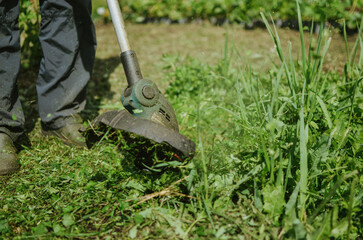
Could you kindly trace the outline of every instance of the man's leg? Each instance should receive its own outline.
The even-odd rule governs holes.
[[[75,0],[71,1],[59,0],[44,0],[39,2],[42,16],[39,38],[42,46],[43,58],[41,62],[37,84],[39,112],[44,130],[59,130],[76,121],[72,116],[76,116],[84,109],[86,102],[86,85],[90,79],[95,57],[96,43],[95,31],[91,16],[91,0]]]
[[[20,33],[18,24],[19,8],[19,2],[17,1],[0,0],[0,175],[11,173],[19,168],[16,155],[16,150],[13,143],[23,132],[24,120],[24,116],[18,94],[17,83],[17,78],[20,66],[20,59],[21,55],[20,50]]]
[[[18,1],[14,1],[0,0],[0,131],[7,134],[15,141],[23,132],[24,120],[24,116],[18,94],[17,83],[17,77],[19,72],[20,66],[21,49],[20,48],[20,32],[18,24],[19,9],[19,5]]]

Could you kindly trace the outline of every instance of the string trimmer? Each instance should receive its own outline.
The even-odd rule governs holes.
[[[126,110],[117,110],[104,113],[97,117],[91,124],[89,131],[100,125],[105,125],[113,129],[125,131],[151,140],[157,143],[165,143],[171,146],[184,157],[193,157],[195,150],[195,144],[184,136],[180,134],[178,124],[173,107],[162,94],[154,82],[143,78],[138,62],[135,51],[131,50],[124,24],[120,7],[117,0],[107,0],[108,6],[117,38],[121,51],[121,60],[125,73],[128,85],[122,92],[121,99],[122,103]]]

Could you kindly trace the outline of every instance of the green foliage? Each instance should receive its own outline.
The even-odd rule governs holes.
[[[196,1],[188,0],[179,1],[175,0],[122,0],[120,2],[126,18],[137,22],[141,22],[148,18],[169,18],[176,21],[183,19],[193,19],[197,18],[206,19],[214,18],[221,19],[227,19],[231,22],[249,22],[255,19],[259,19],[260,12],[269,13],[273,14],[274,19],[296,19],[297,13],[294,1],[276,0],[271,1],[255,0],[200,0]],[[355,29],[357,25],[362,17],[362,11],[363,5],[362,1],[354,0],[326,0],[318,1],[302,0],[300,3],[302,7],[302,12],[304,16],[304,20],[314,19],[315,21],[340,20],[345,19],[348,23],[349,27]]]
[[[227,19],[231,22],[251,22],[252,20],[259,19],[260,12],[271,13],[274,19],[296,19],[297,14],[295,5],[292,1],[276,0],[272,1],[252,0],[239,1],[237,0],[202,0],[196,1],[186,0],[182,1],[172,0],[126,0],[120,2],[125,18],[137,22],[142,22],[146,19],[151,18],[168,18],[175,21],[186,19],[209,19],[213,18],[220,19]],[[336,0],[312,1],[304,0],[302,3],[302,11],[305,20],[309,20],[313,19],[316,21],[337,20],[341,23],[345,22],[348,28],[355,29],[362,18],[362,14],[363,2],[355,0]],[[39,42],[38,35],[40,24],[40,17],[38,1],[20,0],[20,8],[19,25],[22,32],[22,63],[23,67],[28,68],[38,67],[42,56],[41,47]],[[95,18],[102,17],[106,23],[109,21],[109,12],[105,9],[102,13],[101,17],[97,12],[97,8],[102,7],[107,8],[105,2],[98,1],[94,1],[93,14]]]
[[[31,68],[38,67],[42,56],[40,43],[38,38],[38,34],[40,26],[40,16],[38,4],[38,1],[21,0],[20,5],[19,26],[22,33],[22,39],[24,39],[22,42],[22,66],[26,68]]]
[[[265,17],[263,16],[276,46],[277,52],[281,60],[281,67],[272,70],[266,75],[251,72],[248,67],[244,70],[232,68],[229,62],[235,53],[234,49],[228,51],[229,55],[216,66],[206,66],[191,59],[183,60],[166,55],[164,60],[172,71],[171,76],[173,80],[167,93],[177,111],[183,116],[180,121],[185,124],[187,132],[197,132],[195,139],[199,134],[200,160],[194,162],[199,174],[200,194],[208,201],[204,204],[215,210],[224,211],[223,207],[214,204],[228,196],[244,199],[244,195],[254,203],[255,207],[267,215],[271,222],[271,226],[281,226],[287,238],[304,239],[307,235],[311,238],[355,238],[360,234],[353,229],[360,229],[358,212],[353,213],[354,207],[362,203],[360,189],[354,183],[362,180],[357,173],[361,171],[362,148],[358,146],[362,113],[359,109],[361,102],[359,97],[362,86],[362,73],[361,56],[348,66],[343,76],[335,72],[322,72],[325,55],[331,42],[327,31],[321,31],[316,40],[317,46],[304,53],[299,61],[292,59],[291,54],[284,57],[278,33],[274,26],[270,27]],[[197,106],[190,116],[185,116],[186,106]],[[361,34],[355,43],[362,47]],[[356,56],[358,50],[355,46],[351,54]],[[305,40],[302,33],[301,38],[302,46]],[[356,216],[355,221],[350,218],[351,214]],[[204,161],[208,161],[205,168]]]
[[[275,221],[278,222],[279,217],[280,217],[283,212],[285,203],[284,199],[284,195],[283,188],[281,185],[277,187],[269,185],[268,185],[263,189],[262,193],[264,202],[263,210]]]

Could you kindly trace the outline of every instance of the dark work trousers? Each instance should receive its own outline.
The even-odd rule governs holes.
[[[86,85],[90,79],[95,57],[96,45],[95,29],[91,18],[92,0],[40,0],[41,22],[39,37],[41,43],[43,56],[41,61],[37,83],[38,103],[39,113],[43,126],[49,129],[57,129],[62,127],[66,124],[69,117],[82,111],[85,107]],[[19,99],[17,85],[17,78],[20,66],[20,33],[18,25],[19,7],[18,0],[0,0],[0,132],[6,133],[15,141],[24,131],[24,116]]]

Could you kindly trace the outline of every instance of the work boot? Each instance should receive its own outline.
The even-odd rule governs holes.
[[[82,122],[81,124],[81,119],[79,115],[76,115],[65,119],[66,125],[58,129],[52,129],[48,128],[45,124],[42,124],[42,131],[43,135],[48,137],[53,136],[59,138],[66,145],[78,148],[82,148],[87,147],[86,140],[84,136],[80,133],[80,130],[83,126]]]
[[[12,140],[8,135],[4,133],[0,133],[0,175],[3,175],[10,174],[19,170],[20,166],[17,160],[17,150],[14,145]]]

